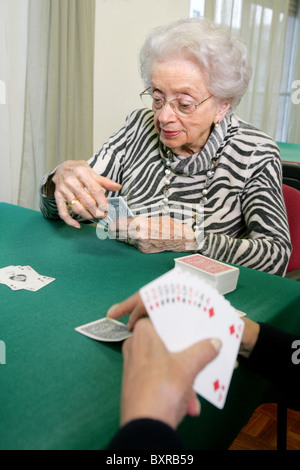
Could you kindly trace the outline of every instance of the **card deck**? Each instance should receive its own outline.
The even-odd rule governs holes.
[[[187,272],[176,268],[141,289],[140,293],[148,314],[157,332],[169,350],[175,352],[182,350],[203,339],[216,337],[222,340],[222,348],[218,356],[199,373],[194,384],[195,391],[220,409],[224,407],[242,336],[244,324],[237,312],[219,292],[203,281]]]
[[[3,284],[9,287],[15,291],[22,290],[26,290],[30,291],[35,292],[39,290],[54,281],[56,279],[41,275],[29,266],[8,266],[0,269],[0,284]]]
[[[133,333],[128,331],[126,325],[116,320],[108,318],[102,318],[102,319],[83,325],[79,327],[75,328],[76,331],[90,338],[98,341],[107,342],[117,342],[122,341],[130,337]]]
[[[175,265],[181,269],[190,272],[195,275],[204,280],[217,290],[223,295],[236,289],[239,275],[239,269],[221,262],[209,258],[199,254],[195,254],[175,259]]]

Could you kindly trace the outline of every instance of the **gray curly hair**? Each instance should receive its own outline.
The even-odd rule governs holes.
[[[153,63],[158,60],[162,61],[174,58],[182,58],[190,59],[198,63],[203,73],[206,85],[211,94],[221,100],[226,100],[231,102],[230,109],[231,113],[239,103],[246,90],[251,77],[251,67],[246,46],[239,38],[233,35],[226,29],[211,22],[204,18],[191,18],[174,22],[168,25],[155,28],[147,37],[140,51],[140,74],[146,88],[151,84],[151,71]]]

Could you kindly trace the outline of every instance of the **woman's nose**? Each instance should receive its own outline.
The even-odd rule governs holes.
[[[158,118],[161,123],[171,122],[175,122],[177,120],[177,116],[174,111],[170,103],[165,103],[161,110],[157,111],[159,114]]]

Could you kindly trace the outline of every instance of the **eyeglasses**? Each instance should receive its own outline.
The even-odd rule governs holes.
[[[140,97],[143,103],[147,108],[151,109],[155,112],[160,110],[167,104],[169,104],[173,111],[179,116],[183,116],[191,115],[196,109],[200,105],[212,97],[214,95],[211,95],[207,98],[203,100],[199,103],[195,103],[194,101],[182,98],[174,99],[170,101],[167,101],[158,94],[154,92],[150,91],[152,87],[150,87],[141,93],[140,92]]]

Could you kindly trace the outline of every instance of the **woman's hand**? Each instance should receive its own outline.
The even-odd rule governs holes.
[[[110,225],[110,230],[115,231],[119,240],[124,241],[134,246],[140,251],[144,253],[154,253],[166,251],[182,252],[189,251],[195,251],[197,247],[194,232],[192,228],[168,216],[146,218],[144,217],[136,217],[132,219],[117,221],[117,223]]]
[[[79,222],[73,219],[70,214],[67,205],[72,202],[72,211],[87,220],[95,218],[101,218],[105,217],[108,207],[107,201],[105,195],[104,190],[117,191],[121,189],[121,185],[105,177],[99,175],[84,161],[66,161],[57,168],[51,182],[55,184],[54,194],[56,201],[59,214],[62,220],[67,224],[76,228],[80,228]]]

